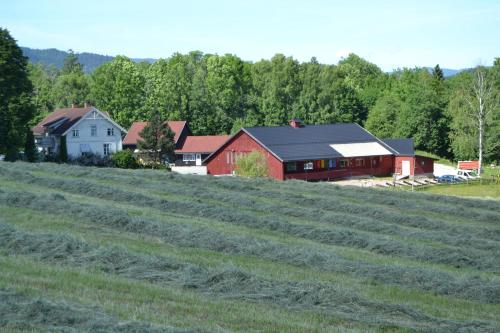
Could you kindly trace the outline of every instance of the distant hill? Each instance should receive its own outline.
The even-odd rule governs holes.
[[[450,77],[455,75],[461,72],[471,70],[470,68],[460,69],[454,69],[442,68],[443,73],[444,77]],[[425,67],[431,74],[433,70],[433,67]]]
[[[58,68],[62,67],[65,58],[68,54],[68,52],[59,50],[54,48],[46,49],[34,49],[27,47],[21,47],[22,50],[25,56],[27,56],[32,63],[41,63],[47,65],[52,65]],[[93,53],[84,52],[82,53],[76,53],[80,62],[83,66],[84,72],[91,73],[96,68],[106,62],[111,61],[114,57],[106,55],[102,55]],[[463,71],[470,70],[468,69],[456,69],[442,68],[445,77],[451,77]],[[154,63],[157,59],[149,58],[132,58],[130,59],[136,62],[144,62]],[[432,72],[433,67],[424,67]]]
[[[59,50],[54,48],[48,49],[34,49],[26,47],[21,47],[22,50],[25,56],[29,58],[30,62],[35,63],[41,63],[47,65],[52,65],[58,68],[62,67],[65,58],[68,54],[68,52]],[[104,63],[112,60],[114,57],[110,56],[84,52],[85,53],[76,53],[83,68],[84,72],[89,73]],[[151,63],[157,60],[156,59],[144,58],[146,59],[132,58],[133,61],[138,62],[145,61]]]

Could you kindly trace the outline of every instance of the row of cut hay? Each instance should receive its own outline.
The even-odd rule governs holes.
[[[487,321],[471,321],[461,322],[433,317],[404,305],[380,303],[364,299],[351,291],[328,284],[269,280],[243,271],[235,267],[227,267],[208,269],[190,264],[180,263],[165,257],[143,255],[131,252],[123,248],[94,246],[82,240],[67,235],[27,233],[0,222],[0,247],[9,255],[26,255],[45,263],[67,265],[101,270],[107,273],[134,279],[145,280],[155,284],[170,285],[182,287],[219,297],[256,302],[265,302],[296,310],[309,310],[332,314],[347,319],[375,325],[388,325],[406,328],[416,331],[450,332],[465,328],[472,330],[480,330],[493,332],[499,328],[496,323]]]
[[[24,182],[58,189],[72,193],[88,195],[104,199],[117,201],[142,207],[150,207],[186,215],[212,218],[221,221],[253,228],[259,228],[280,232],[297,237],[332,245],[338,245],[358,248],[385,255],[395,255],[426,262],[449,265],[457,268],[468,267],[489,272],[500,272],[500,256],[492,256],[482,250],[451,247],[433,247],[423,244],[411,244],[403,241],[361,232],[336,228],[319,228],[312,226],[293,224],[278,216],[261,216],[243,211],[206,203],[198,199],[191,201],[168,200],[111,187],[80,179],[76,180],[62,179],[50,177],[36,176],[28,172],[23,174],[22,181]],[[12,172],[14,178],[19,177],[18,172]]]
[[[500,208],[496,201],[458,198],[417,193],[403,193],[396,195],[390,191],[376,191],[354,187],[341,187],[318,183],[309,183],[294,180],[285,182],[278,182],[262,179],[250,179],[227,177],[204,177],[184,175],[147,170],[131,170],[111,169],[71,166],[63,166],[50,163],[36,164],[31,164],[26,167],[23,163],[23,167],[32,170],[43,170],[49,172],[56,171],[61,174],[78,177],[87,175],[105,177],[111,180],[135,179],[137,181],[146,180],[168,184],[173,181],[180,181],[185,184],[204,187],[214,187],[231,190],[235,192],[242,192],[262,191],[264,187],[272,196],[282,194],[287,196],[291,193],[297,193],[297,187],[301,188],[301,193],[319,197],[342,196],[346,195],[355,199],[359,198],[367,202],[377,202],[394,206],[399,199],[403,204],[419,203],[430,209],[439,206],[444,209],[448,208],[447,213],[461,217],[473,208],[481,209],[490,212],[500,213]]]
[[[165,186],[161,184],[143,184],[144,188],[151,189],[158,193],[172,194],[200,198],[211,203],[221,202],[240,207],[245,211],[254,211],[272,218],[290,217],[296,219],[304,219],[311,223],[318,222],[359,230],[427,241],[440,242],[444,244],[483,250],[494,250],[499,248],[500,234],[500,229],[491,230],[486,228],[463,226],[444,223],[439,220],[421,216],[400,214],[377,207],[368,207],[337,201],[336,205],[324,204],[319,200],[304,205],[304,199],[297,200],[284,198],[279,200],[265,197],[259,200],[240,193],[226,193],[207,188],[202,191],[198,188],[190,186],[183,186],[180,182],[174,186]],[[428,226],[429,230],[423,229],[422,225]],[[489,238],[498,239],[498,241],[487,239]]]
[[[500,208],[496,201],[465,198],[453,198],[445,196],[417,193],[399,193],[396,197],[392,191],[377,190],[373,191],[354,187],[340,187],[322,183],[310,183],[294,180],[283,182],[277,182],[266,179],[251,179],[227,177],[204,177],[176,174],[153,170],[134,170],[112,169],[59,165],[51,163],[27,164],[22,162],[24,168],[29,168],[33,170],[42,170],[64,174],[72,176],[102,175],[106,177],[121,176],[129,179],[150,180],[159,183],[167,183],[179,180],[185,184],[195,185],[200,184],[204,187],[208,185],[215,187],[228,189],[235,192],[260,191],[264,188],[274,196],[283,193],[295,193],[298,185],[304,193],[312,195],[324,194],[327,196],[332,195],[346,195],[365,199],[368,194],[371,198],[408,200],[431,204],[442,203],[453,208],[460,207],[484,209],[490,211],[500,213]],[[13,169],[18,167],[13,163]],[[459,217],[461,212],[455,212]],[[394,200],[388,203],[393,204]]]
[[[175,328],[169,327],[156,327],[148,323],[136,321],[122,321],[105,313],[100,309],[96,307],[89,307],[64,301],[54,301],[43,298],[31,298],[15,291],[7,289],[0,289],[0,330],[17,330],[39,332],[70,332],[135,333],[139,332],[150,333],[178,333],[203,332],[200,330]]]
[[[222,192],[217,184],[213,184],[200,190],[200,185],[186,186],[182,182],[189,178],[180,176],[170,177],[168,182],[152,182],[147,179],[139,179],[135,176],[102,174],[99,169],[93,169],[85,170],[68,168],[70,170],[62,173],[66,175],[79,176],[84,174],[93,179],[106,179],[133,186],[141,184],[143,188],[155,190],[160,193],[191,196],[208,200],[215,200],[236,205],[261,212],[270,212],[286,216],[299,217],[314,221],[339,223],[346,227],[353,227],[357,229],[376,232],[381,232],[391,235],[405,236],[406,230],[399,231],[398,226],[404,226],[432,231],[427,233],[414,231],[410,236],[428,240],[442,242],[449,245],[458,245],[462,244],[474,248],[490,250],[498,246],[498,244],[486,241],[490,239],[500,241],[500,229],[482,228],[478,226],[466,226],[446,223],[441,220],[411,213],[391,210],[382,207],[364,204],[354,204],[338,197],[332,198],[319,197],[315,198],[309,198],[299,193],[289,193],[285,194],[278,192],[262,191],[256,192],[249,189],[244,192]],[[377,221],[377,223],[356,223],[360,217]],[[378,226],[380,222],[397,225],[397,228],[387,225],[382,228]],[[337,215],[340,219],[331,219],[332,215],[338,214],[342,212],[343,217]],[[266,196],[260,199],[257,194]]]
[[[400,265],[367,263],[360,260],[352,260],[344,258],[330,251],[320,250],[309,247],[284,245],[273,241],[245,236],[229,235],[204,226],[197,226],[186,223],[172,223],[165,219],[157,220],[140,216],[131,216],[121,210],[115,208],[77,203],[67,200],[60,194],[50,196],[33,194],[20,191],[5,191],[0,191],[0,202],[10,206],[28,208],[43,211],[49,206],[55,211],[79,221],[86,221],[123,231],[157,237],[166,242],[177,246],[199,248],[224,253],[258,257],[280,263],[285,263],[301,267],[309,267],[320,270],[352,275],[372,280],[378,283],[425,290],[441,295],[445,295],[488,303],[500,304],[500,283],[495,281],[465,274],[459,277],[452,274],[429,268],[412,268]]]
[[[500,220],[500,216],[498,208],[498,202],[494,200],[477,200],[471,199],[468,206],[465,199],[458,200],[453,204],[449,203],[454,199],[449,199],[445,202],[432,198],[432,200],[426,199],[426,194],[418,193],[404,193],[404,195],[395,194],[391,191],[372,189],[364,189],[351,186],[347,192],[343,187],[334,186],[330,189],[326,188],[324,184],[317,184],[318,188],[310,194],[317,196],[319,192],[326,190],[324,198],[327,198],[336,193],[345,198],[388,206],[397,207],[400,209],[413,210],[424,210],[435,213],[442,214],[452,217],[456,217],[460,219],[470,219],[474,221],[479,221],[497,225]]]

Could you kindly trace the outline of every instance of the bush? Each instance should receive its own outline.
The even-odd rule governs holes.
[[[113,154],[111,158],[112,161],[115,167],[119,168],[128,169],[134,169],[138,168],[139,165],[136,158],[131,150],[126,149],[126,150],[119,151]]]
[[[98,154],[91,153],[87,153],[77,158],[71,158],[70,163],[79,165],[84,166],[91,166],[108,167],[112,167],[113,163],[111,159],[107,156],[102,156]]]
[[[249,177],[268,177],[268,167],[266,158],[259,151],[253,150],[252,152],[244,156],[238,158],[236,162],[235,172],[238,176]]]

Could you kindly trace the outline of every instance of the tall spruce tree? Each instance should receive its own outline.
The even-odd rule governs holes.
[[[32,131],[27,125],[26,130],[26,138],[24,151],[25,153],[25,157],[28,162],[35,162],[37,157],[37,153],[36,149],[34,136]]]
[[[0,154],[6,154],[6,160],[13,161],[18,158],[18,151],[24,144],[26,140],[26,126],[33,116],[34,112],[34,108],[31,100],[31,96],[33,88],[28,76],[27,59],[23,56],[22,51],[6,29],[0,28]]]
[[[138,141],[138,148],[148,153],[152,159],[152,166],[153,168],[166,159],[173,156],[175,147],[174,136],[175,134],[164,120],[159,112],[154,111],[149,122],[139,134],[143,139]]]

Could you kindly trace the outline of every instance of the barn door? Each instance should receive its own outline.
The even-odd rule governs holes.
[[[410,176],[410,161],[402,161],[402,175],[405,176]]]

